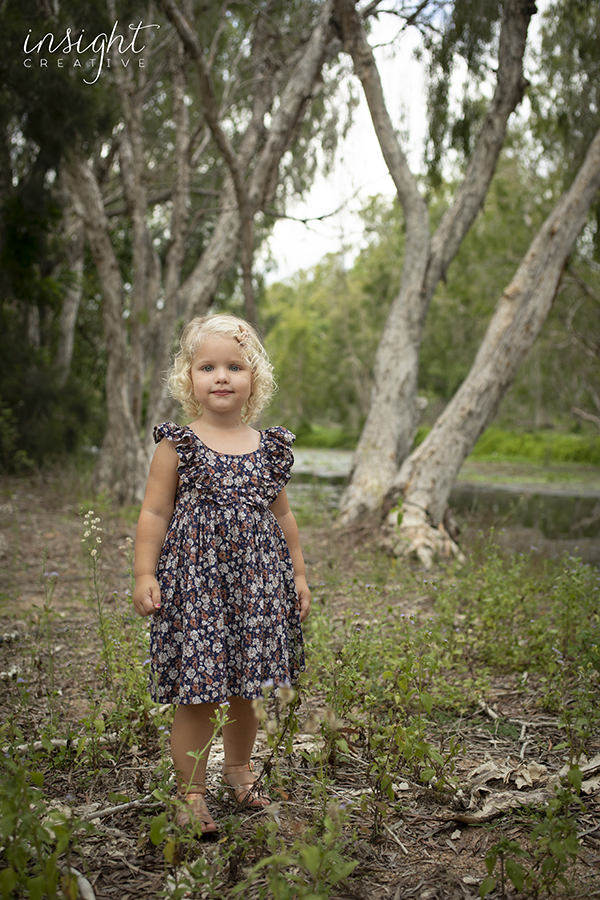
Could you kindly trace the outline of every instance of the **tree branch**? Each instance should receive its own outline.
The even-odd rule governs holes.
[[[573,183],[560,199],[533,240],[509,286],[504,290],[469,373],[427,437],[403,464],[389,499],[392,505],[402,491],[406,503],[412,506],[418,504],[427,511],[431,523],[436,526],[442,521],[450,491],[462,463],[495,415],[502,398],[513,382],[520,365],[539,334],[550,310],[564,271],[564,267],[600,187],[600,130],[589,147],[584,161]]]
[[[200,93],[206,122],[225,161],[232,179],[238,204],[241,225],[243,286],[246,308],[246,317],[256,325],[256,305],[252,279],[252,264],[254,252],[254,240],[253,217],[255,211],[252,207],[238,156],[221,124],[219,107],[215,97],[211,80],[203,49],[193,28],[178,8],[174,0],[159,0],[165,13],[175,27],[188,54],[195,64],[199,82]]]
[[[453,203],[444,215],[431,241],[431,259],[427,276],[425,296],[425,313],[429,301],[440,279],[453,259],[485,200],[505,139],[508,118],[522,99],[527,83],[523,75],[523,61],[530,19],[536,8],[532,0],[507,0],[503,19],[499,45],[496,89],[468,165],[464,180],[457,192]]]
[[[583,419],[592,423],[600,429],[600,417],[593,414],[587,412],[576,407],[572,407],[571,411],[575,415]]]
[[[203,49],[195,32],[185,16],[181,12],[173,0],[160,0],[161,6],[178,33],[187,53],[194,63],[198,74],[200,94],[205,118],[217,145],[223,156],[232,178],[241,214],[246,215],[248,207],[248,196],[238,157],[221,124],[220,115]]]
[[[361,19],[352,0],[335,0],[335,23],[340,31],[344,48],[352,57],[356,74],[361,81],[381,150],[397,191],[398,197],[407,219],[407,236],[415,227],[423,238],[423,231],[428,228],[426,206],[419,192],[417,182],[410,169],[405,155],[401,149],[387,109],[380,77],[372,51],[365,34]]]

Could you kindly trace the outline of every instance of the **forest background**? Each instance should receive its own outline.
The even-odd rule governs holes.
[[[152,443],[152,425],[176,413],[163,392],[162,375],[182,321],[211,309],[240,313],[259,323],[281,386],[262,424],[286,424],[308,445],[359,448],[372,410],[406,360],[398,348],[380,365],[386,335],[408,338],[419,373],[409,392],[393,470],[425,443],[474,371],[490,327],[524,296],[516,275],[537,256],[553,274],[539,309],[515,334],[542,331],[509,379],[501,372],[512,343],[486,354],[501,390],[470,405],[485,414],[468,433],[459,422],[441,448],[465,456],[481,433],[487,454],[534,454],[547,469],[554,462],[600,463],[598,149],[600,8],[594,0],[557,0],[544,10],[539,47],[520,70],[533,5],[526,0],[467,0],[396,3],[388,9],[391,36],[416,28],[428,85],[428,131],[422,165],[410,180],[401,158],[412,137],[387,128],[366,43],[380,4],[342,0],[240,3],[7,0],[0,5],[0,526],[1,665],[0,892],[3,897],[259,897],[293,900],[364,897],[429,900],[566,894],[584,899],[599,892],[600,630],[598,569],[571,554],[548,559],[520,533],[507,555],[496,546],[497,535],[468,534],[466,559],[435,560],[433,573],[381,549],[379,526],[390,504],[398,529],[403,508],[396,481],[357,526],[341,531],[323,486],[301,485],[293,499],[311,575],[315,606],[306,627],[307,673],[291,705],[266,692],[257,756],[269,790],[286,799],[261,821],[229,811],[215,770],[210,772],[210,801],[224,833],[211,850],[176,827],[167,741],[173,710],[153,704],[147,690],[147,622],[130,613],[131,541]],[[399,196],[397,203],[375,195],[364,204],[362,238],[281,283],[273,283],[258,261],[274,223],[332,162],[360,89],[367,91]],[[100,44],[90,55],[71,48],[67,66],[35,47],[42,34],[109,35],[116,20],[159,24],[97,75]],[[437,270],[426,311],[404,329],[389,328],[405,283],[420,268]],[[560,200],[572,197],[581,172],[593,175],[578,219]],[[553,240],[575,218],[575,234],[554,251]],[[472,177],[474,162],[492,146],[482,179]],[[474,221],[450,218],[461,196]],[[391,403],[384,410],[392,433],[398,410]],[[533,294],[546,273],[532,268]],[[434,530],[451,523],[438,511]]]
[[[163,23],[153,37],[154,68],[150,75],[107,71],[91,85],[74,69],[23,67],[22,45],[26,23],[44,23],[44,8],[3,5],[3,158],[1,256],[2,316],[0,465],[7,471],[40,464],[49,459],[102,447],[107,428],[107,314],[106,277],[89,221],[86,227],[72,172],[87,153],[98,172],[112,248],[109,266],[118,267],[120,316],[129,332],[122,352],[136,371],[129,381],[133,422],[147,434],[146,413],[167,361],[155,320],[168,302],[170,267],[178,266],[178,293],[218,229],[223,163],[211,165],[210,136],[201,116],[187,139],[198,179],[184,199],[186,230],[173,234],[177,198],[167,180],[176,176],[183,124],[177,116],[196,106],[194,79],[184,58],[177,57],[188,81],[164,57],[175,36],[152,7],[137,10]],[[597,8],[579,0],[549,5],[541,25],[541,44],[531,53],[527,104],[512,120],[486,203],[434,294],[421,342],[418,383],[421,426],[431,426],[467,375],[504,285],[508,284],[528,245],[579,166],[597,121]],[[250,278],[255,309],[248,309],[243,250],[225,257],[207,298],[192,297],[189,308],[231,310],[257,319],[275,364],[280,389],[263,423],[283,422],[307,442],[354,447],[369,411],[376,351],[402,273],[406,227],[400,205],[375,196],[363,206],[363,238],[280,284],[269,284],[256,264]],[[498,411],[497,423],[509,429],[584,436],[583,443],[567,439],[555,453],[596,462],[600,408],[598,358],[598,200],[568,262],[546,324]],[[492,52],[502,3],[486,6],[431,4],[430,19],[417,22],[422,34],[421,56],[429,74],[429,130],[419,182],[428,202],[432,229],[438,224],[457,189],[485,111],[491,70],[484,54]],[[252,227],[255,253],[292,197],[301,197],[318,171],[328,170],[355,103],[347,61],[336,55],[301,132],[288,135],[277,188]],[[249,22],[220,12],[196,30],[213,28],[213,78],[221,92],[243,53]],[[76,9],[94,35],[114,16],[130,17],[134,8],[92,3]],[[458,67],[441,58],[444,53],[466,58],[452,93],[441,91],[440,74]],[[399,6],[390,26],[390,36],[410,24],[410,10]],[[71,14],[67,3],[54,18],[45,16],[57,34]],[[237,91],[230,100],[239,115],[256,100]],[[143,120],[135,121],[126,96],[144,99]],[[152,240],[141,285],[139,243]],[[436,15],[444,24],[446,47],[435,47]],[[148,310],[137,295],[155,291]],[[168,324],[176,331],[175,309]],[[148,459],[138,456],[143,472]]]

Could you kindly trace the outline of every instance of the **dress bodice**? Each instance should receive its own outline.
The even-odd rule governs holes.
[[[288,481],[293,463],[292,445],[296,437],[281,425],[261,430],[259,447],[253,452],[239,455],[219,453],[207,447],[189,426],[180,426],[173,423],[164,423],[154,428],[154,439],[157,443],[164,438],[173,441],[180,461],[177,468],[180,481],[178,495],[194,493],[197,500],[213,503],[219,506],[248,505],[265,509],[271,504]]]

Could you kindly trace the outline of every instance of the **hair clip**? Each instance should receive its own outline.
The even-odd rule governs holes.
[[[241,324],[239,327],[240,336],[236,335],[235,338],[240,344],[244,344],[248,337],[248,332]]]

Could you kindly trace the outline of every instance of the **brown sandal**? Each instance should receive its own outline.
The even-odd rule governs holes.
[[[206,787],[197,785],[192,789],[178,791],[177,795],[178,805],[186,808],[179,808],[175,816],[175,822],[179,827],[184,828],[191,825],[196,827],[199,825],[200,837],[212,837],[218,835],[218,828],[207,807],[205,800]]]
[[[252,763],[247,763],[242,765],[224,767],[222,779],[222,785],[237,805],[241,808],[260,810],[266,808],[272,804],[272,800],[259,785],[253,789],[258,779],[253,773]],[[236,778],[233,782],[229,776],[240,773],[250,773],[253,777],[245,783]]]

